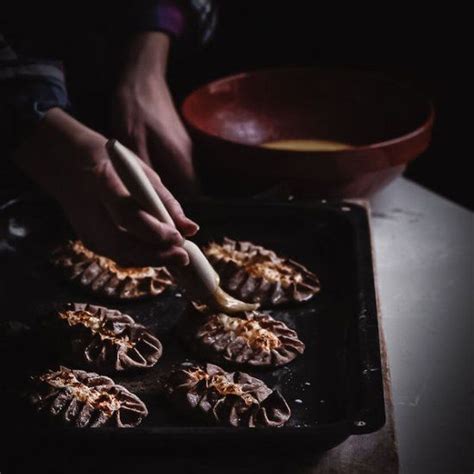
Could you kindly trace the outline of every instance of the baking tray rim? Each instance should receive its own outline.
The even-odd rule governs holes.
[[[241,435],[272,438],[288,436],[319,437],[329,434],[345,432],[347,436],[355,434],[366,434],[379,430],[385,423],[385,409],[379,336],[378,325],[378,309],[375,285],[370,230],[367,207],[351,202],[336,200],[321,200],[309,202],[291,202],[248,200],[214,200],[202,199],[183,205],[189,213],[207,211],[211,208],[222,208],[229,212],[232,207],[247,208],[254,212],[259,209],[270,211],[286,210],[293,214],[300,212],[316,213],[322,211],[337,213],[350,223],[355,232],[354,239],[356,247],[357,270],[360,274],[357,280],[362,282],[365,296],[369,296],[368,304],[361,308],[357,308],[359,313],[357,328],[358,337],[364,339],[371,338],[370,343],[359,345],[363,375],[361,379],[367,396],[361,409],[355,411],[351,417],[331,423],[319,424],[315,426],[302,426],[273,428],[265,427],[261,428],[205,426],[159,427],[150,426],[121,430],[111,427],[102,427],[98,430],[80,430],[70,427],[58,427],[47,432],[58,436],[62,434],[77,437],[138,437],[150,435],[154,437],[171,436],[193,437],[199,434],[204,437],[219,435],[227,438]],[[45,433],[44,427],[29,427],[29,433]],[[15,427],[10,427],[10,434],[18,431]],[[360,265],[365,260],[366,265]]]

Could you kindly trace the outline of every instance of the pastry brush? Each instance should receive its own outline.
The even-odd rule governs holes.
[[[181,268],[173,267],[169,269],[178,282],[185,288],[192,298],[198,299],[214,309],[227,313],[234,313],[258,309],[258,304],[249,304],[233,298],[220,288],[220,278],[198,246],[190,240],[185,240],[182,246],[187,253],[190,261],[189,265]],[[107,142],[106,147],[114,167],[130,194],[144,210],[162,222],[176,228],[175,224],[165,205],[146,175],[136,155],[130,150],[113,138]]]

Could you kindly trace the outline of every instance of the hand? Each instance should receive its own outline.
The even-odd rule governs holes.
[[[143,162],[144,170],[165,204],[177,226],[177,230],[159,221],[138,207],[127,191],[112,165],[105,148],[106,138],[83,125],[60,109],[51,109],[39,123],[32,138],[19,149],[15,159],[18,165],[45,190],[59,201],[78,236],[91,249],[116,261],[123,266],[187,265],[190,261],[186,251],[182,248],[183,236],[191,236],[197,232],[199,226],[185,216],[179,204],[165,187],[156,173]]]
[[[175,108],[165,77],[169,45],[169,39],[167,35],[157,32],[139,34],[130,45],[124,69],[118,85],[112,120],[112,131],[116,138],[134,151],[144,162],[153,167],[159,172],[167,186],[181,194],[192,194],[197,192],[198,185],[192,159],[192,144]]]

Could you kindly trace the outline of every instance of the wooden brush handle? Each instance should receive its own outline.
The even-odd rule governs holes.
[[[131,195],[140,205],[145,210],[162,222],[177,228],[172,218],[154,187],[149,180],[139,162],[139,158],[130,150],[121,144],[117,140],[113,139],[108,141],[106,146],[115,168]],[[184,280],[188,282],[187,287],[193,286],[193,290],[197,287],[204,286],[207,291],[214,293],[219,285],[219,277],[206,258],[198,246],[191,241],[185,240],[183,247],[189,255],[190,261],[189,270],[180,271]],[[193,279],[195,284],[192,284]]]
[[[130,150],[113,138],[107,142],[106,146],[115,168],[131,195],[141,206],[144,209],[160,221],[176,228],[176,226],[172,218],[155,189],[146,175],[139,161],[139,158]]]

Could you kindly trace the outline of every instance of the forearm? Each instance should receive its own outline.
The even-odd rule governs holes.
[[[167,185],[176,192],[191,194],[197,191],[198,185],[192,160],[192,144],[175,106],[166,81],[166,69],[171,40],[165,33],[149,32],[135,36],[130,45],[116,93],[112,115],[113,135],[138,154],[143,161],[158,170]]]
[[[65,176],[76,176],[78,183],[82,175],[92,172],[100,167],[100,159],[104,156],[96,152],[105,147],[106,138],[99,134],[78,121],[60,108],[52,108],[46,112],[43,118],[37,123],[29,137],[17,148],[12,157],[15,164],[19,167],[46,192],[60,201],[74,199],[72,188],[63,185]]]
[[[129,87],[136,79],[137,73],[148,80],[153,81],[164,80],[166,74],[170,45],[170,39],[167,34],[160,32],[145,32],[134,35],[131,39],[125,54],[123,69],[119,81],[119,87],[126,85]]]

